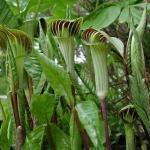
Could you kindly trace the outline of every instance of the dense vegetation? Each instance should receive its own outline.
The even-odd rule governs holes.
[[[124,150],[146,150],[150,149],[150,99],[149,93],[150,85],[150,24],[149,19],[150,9],[150,5],[147,1],[139,0],[0,0],[0,125],[0,150],[7,150],[11,149],[22,150],[102,150]]]

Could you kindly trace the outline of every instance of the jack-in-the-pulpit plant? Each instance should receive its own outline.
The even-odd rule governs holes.
[[[135,150],[135,135],[134,122],[137,116],[136,110],[135,109],[133,105],[127,105],[127,106],[121,109],[120,111],[120,115],[124,123],[125,132],[126,142],[126,150]]]
[[[96,91],[98,96],[101,100],[101,104],[104,121],[105,131],[106,144],[107,150],[110,150],[110,143],[108,127],[107,119],[106,102],[106,95],[108,91],[108,80],[107,65],[106,56],[107,58],[107,53],[109,49],[108,41],[106,37],[100,32],[94,29],[90,28],[86,30],[82,33],[82,39],[84,43],[85,44],[89,46],[90,46],[91,52],[94,68],[95,73]]]
[[[106,95],[108,90],[108,81],[107,64],[106,60],[108,49],[109,51],[109,45],[107,43],[107,38],[102,34],[94,29],[90,28],[90,29],[85,30],[82,35],[83,43],[90,46],[91,52],[94,68],[95,73],[96,91],[99,98],[102,99],[107,96]]]
[[[10,29],[6,27],[2,26],[0,26],[0,50],[2,50],[5,52],[6,56],[7,79],[9,84],[9,93],[12,106],[13,113],[16,126],[16,149],[21,149],[22,146],[25,140],[25,136],[26,130],[25,125],[26,127],[25,120],[25,106],[24,106],[26,98],[25,91],[23,90],[27,87],[24,87],[25,79],[24,80],[25,75],[24,66],[24,60],[28,53],[29,54],[32,50],[32,42],[30,38],[25,32],[15,29]]]
[[[107,120],[106,101],[106,97],[108,90],[108,80],[107,61],[107,54],[110,48],[110,43],[117,49],[121,56],[123,55],[119,52],[123,50],[123,46],[122,42],[118,39],[114,37],[109,37],[106,33],[102,31],[98,31],[92,28],[90,28],[83,31],[82,36],[82,40],[84,44],[90,47],[93,63],[95,75],[95,79],[96,91],[97,95],[101,101],[101,105],[104,121],[105,130],[106,146],[107,150],[108,150],[112,149],[110,148],[111,144],[110,143],[108,125]]]
[[[59,44],[60,50],[63,56],[66,63],[67,71],[68,72],[73,75],[74,73],[74,59],[75,43],[75,36],[78,35],[79,31],[80,31],[80,27],[82,23],[82,18],[79,18],[75,20],[58,20],[52,21],[51,26],[51,31],[55,38],[58,44]]]

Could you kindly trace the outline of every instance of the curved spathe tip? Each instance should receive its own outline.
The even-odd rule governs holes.
[[[96,44],[101,43],[105,44],[108,43],[107,37],[105,35],[98,31],[92,28],[87,28],[89,29],[84,30],[81,36],[82,37],[82,41],[87,45],[92,45]]]
[[[80,30],[81,25],[83,21],[83,18],[77,18],[79,19],[71,20],[64,20],[60,19],[52,21],[50,26],[52,34],[55,36],[59,37],[63,37],[74,36],[78,34]]]
[[[127,122],[132,123],[135,119],[137,116],[136,109],[135,111],[134,105],[128,105],[124,107],[119,111],[119,113],[120,115],[123,120]]]
[[[31,52],[32,48],[32,42],[29,36],[24,32],[20,30],[14,29],[10,29],[3,26],[0,26],[0,48],[2,49],[6,49],[7,45],[7,42],[13,42],[11,41],[15,42],[16,40],[17,44],[18,44],[22,45],[26,50],[27,52]]]

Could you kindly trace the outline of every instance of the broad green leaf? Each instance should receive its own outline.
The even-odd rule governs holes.
[[[45,129],[46,128],[42,125],[37,127],[27,135],[25,143],[23,147],[23,150],[40,150],[41,148],[42,141]]]
[[[52,12],[52,16],[56,18],[66,18],[66,15],[67,5],[72,9],[73,9],[73,5],[75,1],[73,0],[68,0],[70,1],[66,0],[56,0],[58,1],[54,0],[51,0],[50,9],[51,7]]]
[[[74,116],[71,116],[70,123],[70,138],[71,146],[71,150],[81,150],[81,141],[80,134],[76,125],[76,123],[73,117]]]
[[[139,23],[140,21],[141,15],[142,17],[142,12],[138,9],[132,6],[128,6],[124,8],[121,13],[119,17],[119,22],[122,23],[126,23],[124,22],[128,23],[130,19],[129,10],[130,8],[131,13],[133,16],[134,23],[135,25]]]
[[[40,123],[46,123],[48,119],[49,120],[50,120],[53,113],[53,111],[55,103],[55,99],[54,95],[51,95],[47,93],[42,94],[44,95],[39,95],[37,94],[32,96],[31,107],[31,111],[32,113],[37,119]]]
[[[72,106],[73,102],[73,98],[71,90],[71,82],[69,76],[65,70],[47,57],[42,54],[43,53],[36,52],[37,57],[42,68],[47,78],[50,83],[50,84],[57,94],[64,96],[65,96],[66,99],[69,105],[71,104]]]
[[[42,69],[39,62],[38,61],[36,57],[31,55],[32,56],[27,56],[25,59],[24,66],[26,70],[30,77],[32,77],[33,82],[33,86],[36,87],[38,84],[40,80],[42,73]]]
[[[79,118],[83,126],[87,132],[95,148],[97,148],[104,149],[104,145],[105,141],[104,136],[104,128],[102,118],[100,118],[98,109],[95,103],[91,101],[87,101],[80,103],[76,105],[76,109],[78,113]]]
[[[70,143],[69,136],[67,135],[60,129],[55,125],[52,125],[50,126],[51,134],[53,142],[55,145],[56,150],[71,150],[70,145]]]
[[[39,6],[39,1],[35,0],[30,0],[30,1],[26,9],[26,11],[31,12],[36,12],[38,8],[38,12],[43,12],[48,10],[49,9],[50,9],[53,17],[58,18],[65,18],[66,16],[66,11],[67,5],[71,6],[71,9],[74,3],[74,0],[68,0],[70,1],[66,0],[42,0],[40,1],[40,5]]]
[[[17,27],[19,23],[19,19],[14,14],[11,10],[9,6],[6,1],[7,0],[0,0],[0,24],[6,25],[6,26],[10,27],[14,28],[12,27]]]
[[[29,12],[37,12],[37,8],[38,10],[38,12],[42,12],[49,9],[50,7],[51,1],[47,0],[30,0],[26,7],[26,10],[24,11]]]
[[[81,28],[84,29],[91,27],[96,29],[100,29],[108,26],[116,20],[120,13],[121,9],[121,7],[117,6],[109,6],[111,7],[101,8],[99,9],[90,14],[89,16],[85,17],[83,24]]]

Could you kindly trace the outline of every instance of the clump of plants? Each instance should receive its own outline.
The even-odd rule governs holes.
[[[142,41],[149,24],[147,20],[147,12],[149,4],[138,1],[131,2],[127,1],[115,2],[109,3],[105,1],[92,1],[90,0],[73,2],[51,1],[39,1],[37,5],[31,0],[28,2],[14,1],[13,3],[2,0],[2,6],[0,6],[0,45],[0,59],[4,62],[0,66],[3,72],[2,76],[7,79],[8,90],[5,94],[7,97],[6,103],[0,102],[0,114],[1,118],[0,137],[0,149],[5,150],[11,149],[22,150],[28,150],[32,149],[43,150],[71,150],[87,150],[92,149],[97,150],[101,149],[104,150],[119,149],[134,150],[139,147],[143,150],[149,149],[150,143],[150,121],[149,86],[147,60],[144,54],[146,45]],[[126,27],[127,33],[126,37],[120,36],[120,27]],[[140,12],[140,18],[136,21],[135,13]],[[0,91],[0,95],[5,92]],[[121,35],[125,35],[122,31]],[[49,6],[51,6],[49,13]],[[103,17],[109,17],[104,19]]]

